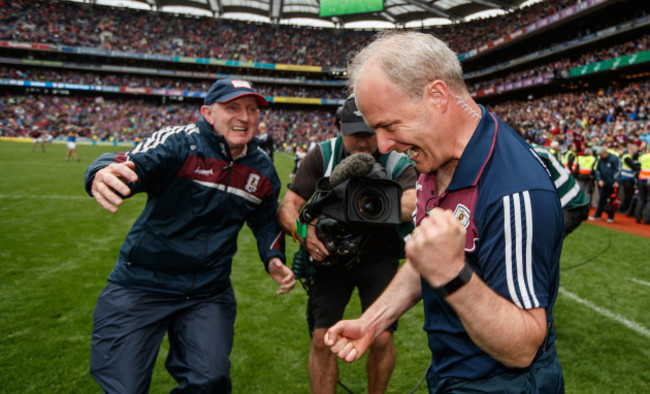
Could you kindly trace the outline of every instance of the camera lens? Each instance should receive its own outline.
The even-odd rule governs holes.
[[[381,197],[376,194],[372,193],[366,193],[361,196],[358,200],[358,208],[360,213],[367,218],[374,219],[381,215],[384,209],[383,201],[382,201]]]

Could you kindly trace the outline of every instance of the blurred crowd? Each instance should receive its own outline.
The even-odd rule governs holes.
[[[629,138],[645,139],[650,127],[648,116],[650,109],[650,81],[632,82],[624,86],[613,85],[593,91],[588,90],[572,93],[562,93],[531,99],[505,102],[487,107],[523,135],[538,144],[547,145],[553,140],[558,141],[561,147],[568,146],[577,134],[586,145],[598,146],[604,144],[614,147],[624,147],[626,140],[619,135],[624,134]],[[0,133],[4,136],[26,136],[35,127],[55,135],[72,126],[77,128],[80,136],[89,138],[96,134],[101,140],[112,136],[122,140],[132,140],[137,137],[142,138],[165,125],[190,123],[199,117],[199,101],[172,102],[161,104],[141,98],[121,98],[94,96],[27,94],[7,94],[0,97]],[[262,110],[262,115],[279,149],[294,149],[315,139],[320,141],[336,134],[334,110],[310,109],[295,110],[272,106]]]
[[[140,74],[110,73],[103,73],[88,71],[76,71],[56,69],[0,66],[0,78],[46,82],[59,82],[105,86],[160,88],[202,92],[206,91],[213,82],[212,79],[165,77]],[[648,50],[650,42],[650,33],[645,33],[631,40],[585,51],[573,51],[569,56],[527,69],[509,73],[502,76],[473,83],[469,79],[468,84],[471,93],[540,76],[551,78],[557,77],[561,71],[602,61]],[[262,94],[269,96],[332,99],[346,97],[346,90],[344,86],[334,87],[258,83],[255,88]]]
[[[646,80],[641,82],[632,82],[624,86],[613,85],[593,91],[588,90],[572,93],[561,93],[533,99],[503,102],[488,108],[530,140],[538,144],[547,145],[554,140],[559,142],[561,148],[567,147],[576,135],[581,135],[578,139],[578,150],[584,149],[588,145],[597,146],[605,144],[615,148],[624,148],[627,138],[639,138],[649,131],[648,113],[650,109],[650,81]],[[629,137],[622,138],[621,133]]]
[[[71,71],[58,69],[36,68],[20,68],[5,66],[0,66],[0,78],[45,82],[55,82],[101,86],[130,87],[139,87],[180,90],[195,92],[206,92],[216,79],[196,79],[163,77],[140,74],[110,73],[103,73],[84,71]],[[265,96],[337,99],[347,96],[344,85],[337,88],[300,85],[255,83],[255,89]]]
[[[215,80],[162,77],[140,74],[102,73],[86,71],[66,71],[59,69],[33,68],[20,68],[5,66],[0,66],[0,78],[48,82],[82,83],[91,85],[141,87],[173,89],[201,92],[206,91]],[[583,52],[577,51],[566,57],[523,70],[509,73],[503,76],[472,83],[468,81],[469,92],[475,92],[540,76],[555,77],[563,70],[586,65],[605,60],[623,56],[648,50],[650,42],[650,33],[645,33],[634,39],[612,45]],[[268,84],[258,83],[255,88],[262,94],[269,96],[336,99],[347,96],[345,87],[326,87],[282,84]]]
[[[645,33],[633,39],[600,48],[583,51],[571,51],[569,55],[560,59],[541,64],[534,67],[509,73],[499,77],[475,82],[468,81],[468,86],[471,92],[475,92],[491,88],[495,88],[499,85],[504,85],[509,83],[513,83],[540,76],[546,76],[549,78],[559,77],[561,72],[573,68],[592,64],[606,60],[620,57],[648,50],[650,47],[650,33]]]
[[[276,26],[269,24],[180,15],[111,7],[91,6],[80,3],[64,1],[54,1],[0,0],[0,40],[55,44],[142,53],[224,59],[249,62],[280,63],[337,67],[345,67],[348,57],[371,39],[375,31],[322,28],[284,25]],[[450,25],[422,28],[426,32],[431,32],[450,44],[454,52],[463,53],[524,27],[543,17],[550,16],[575,3],[579,0],[547,0],[499,16]],[[70,24],[72,18],[76,23]]]
[[[153,101],[136,98],[106,98],[99,96],[72,96],[33,94],[7,94],[0,97],[0,136],[11,137],[30,137],[34,131],[48,134],[53,138],[63,138],[71,128],[82,138],[100,141],[128,141],[141,140],[162,127],[196,122],[200,114],[200,101],[159,104]],[[308,144],[313,140],[323,140],[336,135],[335,118],[333,114],[324,110],[295,110],[284,108],[263,108],[261,117],[269,126],[269,131],[278,145],[276,149],[294,151],[297,146]]]

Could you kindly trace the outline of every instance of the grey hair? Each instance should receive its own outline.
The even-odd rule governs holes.
[[[365,65],[376,61],[392,82],[399,86],[403,92],[415,101],[421,99],[426,85],[434,80],[443,80],[454,93],[463,95],[469,93],[463,78],[462,68],[457,56],[444,42],[432,35],[413,31],[386,30],[378,33],[372,42],[355,55],[348,67],[348,87],[353,92]]]

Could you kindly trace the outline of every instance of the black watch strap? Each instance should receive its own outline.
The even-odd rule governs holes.
[[[470,265],[466,261],[464,266],[456,277],[452,279],[444,285],[439,287],[434,287],[434,289],[438,295],[442,298],[444,298],[451,294],[460,288],[467,283],[468,283],[472,275],[473,271]]]

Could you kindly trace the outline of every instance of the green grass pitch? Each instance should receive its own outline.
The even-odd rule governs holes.
[[[139,195],[127,201],[116,215],[106,212],[84,192],[83,175],[89,163],[105,151],[125,150],[130,147],[77,145],[81,162],[65,161],[65,144],[48,145],[47,153],[31,152],[31,144],[2,141],[0,150],[0,393],[93,393],[101,391],[88,374],[93,309],[97,296],[105,284],[121,243],[145,203],[145,195]],[[650,240],[593,226],[586,223],[566,239],[561,262],[561,291],[555,308],[557,347],[564,370],[567,393],[650,393]],[[245,227],[238,240],[238,252],[234,260],[232,276],[238,303],[234,349],[231,356],[233,388],[235,393],[309,393],[307,361],[310,340],[305,319],[306,292],[298,285],[290,294],[275,296],[276,286],[263,269],[250,230]],[[389,393],[408,393],[417,385],[429,362],[421,307],[419,303],[402,318],[395,339],[398,352],[397,364],[388,389]],[[355,393],[366,392],[364,362],[341,364],[340,380]],[[168,346],[164,340],[151,384],[151,393],[169,392],[175,385],[163,367]],[[291,155],[276,154],[276,165],[285,189],[293,163]],[[345,316],[352,317],[359,315],[359,303],[354,298]],[[297,246],[287,239],[289,258]],[[424,382],[416,392],[427,392]]]

